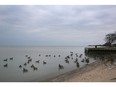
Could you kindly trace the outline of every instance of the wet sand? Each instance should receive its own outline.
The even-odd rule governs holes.
[[[107,65],[100,61],[96,61],[98,62],[95,62],[91,64],[81,68],[77,70],[74,70],[72,71],[61,75],[45,81],[50,82],[116,82],[116,65],[112,65],[109,63],[107,63]]]

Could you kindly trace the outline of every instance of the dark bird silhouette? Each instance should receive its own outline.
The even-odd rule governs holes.
[[[8,64],[5,64],[4,67],[8,67]]]
[[[34,61],[37,63],[41,62],[40,61],[39,59],[38,61]]]
[[[33,70],[38,70],[38,68],[37,67],[33,67]]]
[[[47,64],[47,62],[43,61],[43,64]]]
[[[38,55],[41,56],[41,54]]]
[[[73,56],[73,52],[69,52],[71,53],[70,56]]]
[[[83,54],[80,54],[79,58],[81,58]]]
[[[72,56],[73,56],[73,54],[69,55]]]
[[[59,69],[64,69],[64,66],[59,64]]]
[[[69,59],[70,57],[71,56],[67,56],[65,57]]]
[[[25,66],[28,64],[24,63],[24,67]]]
[[[69,63],[69,60],[67,59],[64,61],[67,63]]]
[[[51,57],[51,55],[48,56]]]
[[[58,55],[58,57],[61,57],[61,55]]]
[[[28,57],[28,55],[25,55],[25,57]]]
[[[74,62],[75,63],[79,62],[78,61],[77,57]]]
[[[29,59],[27,63],[29,64],[30,63]]]
[[[33,60],[31,59],[27,60],[30,62]]]
[[[80,67],[80,65],[77,61],[76,66],[79,67]]]
[[[75,54],[77,58],[78,56],[77,52],[76,54]]]
[[[85,60],[88,65],[89,62],[89,58],[86,58],[85,56]]]
[[[28,70],[24,68],[23,67],[23,72],[28,72]]]
[[[29,59],[32,57],[27,57]]]
[[[56,57],[55,54],[54,57]]]
[[[48,55],[45,56],[48,57]]]
[[[12,58],[8,58],[11,60],[13,60],[13,57],[10,57]]]
[[[84,62],[86,60],[82,59],[81,62]]]
[[[19,67],[20,68],[22,68],[21,64]]]
[[[7,61],[9,59],[5,59],[2,61]]]
[[[32,63],[31,68],[35,67]]]

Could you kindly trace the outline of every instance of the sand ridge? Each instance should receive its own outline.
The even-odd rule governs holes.
[[[87,67],[80,68],[79,70],[75,70],[61,75],[56,77],[49,80],[47,81],[52,82],[115,82],[116,80],[116,66],[112,65],[109,63],[107,63],[107,67],[103,62],[99,61],[97,62],[96,62],[86,66]]]

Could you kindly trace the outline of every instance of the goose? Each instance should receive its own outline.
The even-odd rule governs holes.
[[[32,57],[27,57],[29,59]]]
[[[51,57],[51,55],[48,56]]]
[[[67,56],[65,57],[69,59],[71,57]]]
[[[75,63],[79,62],[78,61],[77,57],[74,62]]]
[[[59,69],[63,69],[64,67],[64,66],[59,64]]]
[[[35,67],[32,63],[31,68]]]
[[[37,63],[41,62],[40,61],[39,59],[38,61],[34,61]]]
[[[86,58],[85,56],[85,60],[88,65],[89,62],[89,58]]]
[[[43,64],[46,64],[45,60],[44,62],[43,60]]]
[[[20,68],[22,68],[21,64],[19,67]]]
[[[28,55],[25,55],[25,57],[28,57]]]
[[[2,61],[7,61],[9,59],[5,59]]]
[[[29,59],[27,63],[29,64],[30,63]]]
[[[23,67],[23,72],[28,72],[28,70],[24,68]]]
[[[11,57],[10,60],[13,60],[13,57]]]
[[[80,54],[79,58],[81,58],[83,54]]]
[[[25,66],[28,64],[24,63],[24,67]]]
[[[38,68],[37,67],[33,67],[33,70],[38,70]]]
[[[8,64],[5,64],[4,67],[8,67]]]
[[[31,59],[27,60],[31,62],[33,60]]]
[[[67,60],[65,60],[66,63],[70,63],[69,62],[68,58]]]
[[[77,62],[76,65],[78,67],[80,67],[79,62]]]
[[[81,62],[84,62],[86,60],[82,59]]]
[[[45,56],[48,57],[48,55]]]
[[[77,52],[76,54],[75,54],[77,58],[78,56]]]
[[[58,55],[58,57],[61,57],[61,55]]]
[[[72,56],[73,56],[73,54],[69,55]]]

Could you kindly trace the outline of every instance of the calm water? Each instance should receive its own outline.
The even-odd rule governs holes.
[[[0,81],[42,81],[53,77],[70,71],[73,70],[81,68],[82,66],[86,66],[87,64],[84,62],[80,62],[85,58],[84,51],[84,47],[0,47]],[[29,64],[27,63],[28,59],[25,55],[31,56],[32,60]],[[80,67],[77,67],[76,63],[74,63],[74,62],[77,57]],[[66,56],[70,56],[69,60],[68,58],[69,63],[67,63],[65,62],[65,58]],[[36,68],[37,66],[38,70],[34,70],[31,67],[32,63]],[[64,69],[59,69],[58,65],[60,64],[64,66]],[[95,61],[94,59],[90,58],[90,62],[88,63],[91,63]],[[29,71],[27,72],[23,72],[23,68],[27,69]],[[83,54],[81,58],[79,58],[80,53],[81,54]],[[38,60],[40,60],[40,62],[38,63],[34,62]],[[73,52],[73,55],[71,56],[70,57],[71,53],[69,52]],[[9,60],[5,61],[3,60],[7,58]],[[19,65],[22,65],[22,68],[19,68]],[[76,52],[78,55],[78,57],[75,56]],[[43,62],[44,61],[48,64],[43,64]],[[13,57],[13,60],[10,60],[11,57]],[[25,67],[24,63],[28,64]],[[8,66],[3,66],[6,64],[8,64]],[[50,55],[51,56],[46,56],[46,55]],[[55,54],[55,58],[54,56]]]

